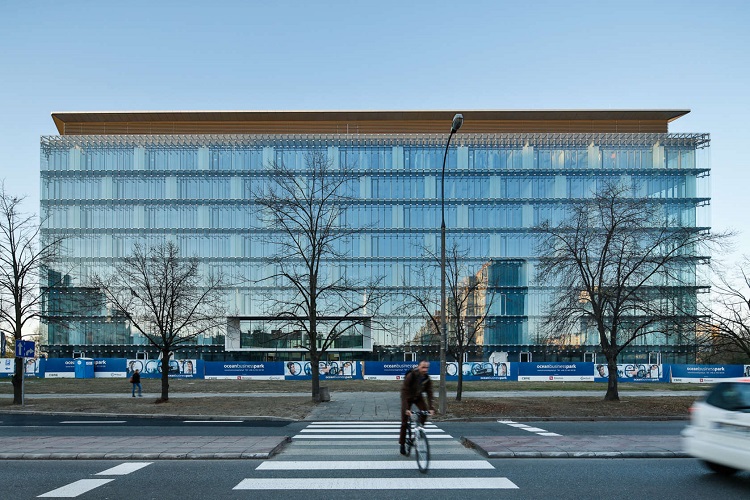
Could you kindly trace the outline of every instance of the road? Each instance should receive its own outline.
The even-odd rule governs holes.
[[[514,498],[519,499],[607,499],[652,498],[664,499],[707,498],[747,498],[750,493],[750,473],[726,478],[707,472],[697,461],[689,459],[535,459],[531,460],[490,460],[491,470],[462,471],[459,476],[480,486],[489,479],[507,479],[516,487],[507,489],[480,489],[474,490],[447,488],[441,480],[458,476],[456,471],[433,470],[425,477],[415,470],[297,471],[264,471],[257,468],[265,462],[256,460],[208,461],[156,461],[125,474],[108,474],[103,472],[130,462],[96,461],[14,461],[2,463],[3,475],[3,491],[14,493],[4,498],[31,499],[82,480],[99,480],[103,484],[76,497],[83,499],[183,499],[194,498],[278,499],[347,500],[377,498],[426,497],[437,500]],[[344,490],[335,483],[336,479],[347,481],[355,478],[369,480],[369,489]],[[268,490],[235,489],[245,481],[254,479],[273,480]],[[422,491],[392,489],[392,482],[403,479]],[[316,478],[334,489],[311,489],[305,482]],[[290,478],[296,486],[290,487]],[[53,495],[46,498],[61,498]]]
[[[135,432],[148,435],[230,435],[235,433],[235,429],[241,428],[243,433],[274,435],[286,435],[297,432],[309,423],[284,420],[249,420],[238,418],[224,421],[177,418],[92,417],[88,416],[77,417],[33,414],[29,415],[5,414],[0,416],[0,436],[31,435],[38,434],[41,427],[48,435],[78,435],[82,433],[105,436],[131,435]],[[615,434],[634,435],[677,436],[687,423],[683,420],[625,420],[621,421],[532,421],[523,423],[531,427],[542,428],[564,435],[611,435]],[[478,422],[442,422],[438,425],[455,436],[478,435],[524,435],[524,431],[491,420]]]
[[[614,432],[656,437],[677,435],[685,422],[526,422],[524,428],[497,421],[480,423],[455,422],[434,424],[429,430],[432,466],[428,475],[418,473],[413,458],[398,456],[395,435],[397,423],[379,422],[193,422],[171,419],[95,419],[88,416],[77,421],[45,416],[24,417],[20,422],[3,414],[0,436],[29,436],[55,433],[73,438],[84,435],[109,436],[148,435],[155,439],[212,435],[290,435],[293,439],[279,454],[264,460],[2,460],[3,491],[13,491],[12,498],[36,498],[129,499],[136,498],[181,499],[189,498],[324,499],[394,498],[404,496],[428,496],[432,499],[537,498],[573,499],[674,498],[741,498],[750,496],[750,472],[727,478],[709,473],[697,460],[686,458],[650,459],[489,459],[462,445],[458,438],[463,435],[516,437],[532,434],[556,439],[553,435],[601,436]]]

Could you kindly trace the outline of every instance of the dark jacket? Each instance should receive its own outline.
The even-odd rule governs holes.
[[[131,378],[131,382],[135,384],[140,382],[141,379],[140,374],[139,372],[134,372]]]
[[[426,394],[428,409],[434,410],[432,382],[428,375],[422,377],[417,369],[413,369],[405,376],[401,391],[401,406],[402,412],[410,409],[411,404],[415,403],[422,399],[422,392]]]

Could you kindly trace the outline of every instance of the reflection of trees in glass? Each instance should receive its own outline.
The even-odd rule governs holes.
[[[689,309],[684,306],[694,301],[700,285],[696,279],[698,267],[706,261],[707,245],[724,240],[725,235],[709,233],[703,229],[684,225],[658,200],[635,198],[632,188],[615,184],[606,184],[590,198],[572,203],[568,218],[556,225],[546,222],[539,226],[542,235],[537,278],[539,284],[553,290],[544,327],[545,331],[557,341],[565,342],[565,336],[573,338],[581,334],[582,319],[592,325],[607,361],[609,377],[605,400],[619,400],[617,381],[617,358],[623,349],[638,339],[646,337],[667,339],[674,336],[679,344],[696,332],[696,308]]]
[[[110,307],[126,315],[132,326],[160,351],[160,362],[155,368],[161,375],[161,392],[160,401],[169,401],[169,374],[179,370],[177,363],[171,358],[174,350],[193,342],[198,337],[225,327],[226,317],[224,310],[224,276],[210,272],[204,275],[200,270],[198,258],[181,258],[177,245],[169,241],[147,248],[138,244],[134,246],[132,254],[115,264],[113,273],[107,276],[94,276],[91,282],[103,292]],[[170,369],[162,369],[165,364]]]
[[[294,339],[298,347],[306,350],[311,361],[312,399],[319,399],[319,363],[322,355],[342,337],[351,334],[358,326],[367,325],[363,334],[367,335],[371,319],[380,301],[379,278],[355,279],[342,270],[339,263],[346,257],[355,231],[347,222],[346,207],[352,204],[351,194],[358,179],[357,175],[338,163],[339,157],[329,158],[324,150],[306,153],[298,165],[287,165],[282,159],[267,165],[267,178],[257,184],[252,194],[260,224],[256,230],[270,251],[265,261],[272,272],[258,283],[259,288],[268,285],[265,302],[269,315],[281,323],[278,339],[294,337],[301,331],[300,337]]]
[[[38,237],[42,226],[36,216],[24,213],[22,209],[24,198],[15,196],[7,192],[3,183],[0,183],[0,331],[4,336],[9,350],[13,351],[15,342],[23,340],[23,329],[39,319],[42,315],[45,286],[46,271],[59,255],[62,237],[47,235],[44,239]],[[23,404],[23,365],[22,358],[17,358],[14,374],[12,378],[13,392],[13,404]]]
[[[713,360],[726,363],[738,362],[743,363],[750,359],[750,270],[750,256],[743,256],[741,260],[730,267],[714,264],[713,268],[711,293],[710,297],[706,296],[700,307],[703,314],[698,317],[702,319],[699,338],[705,361]]]
[[[484,342],[483,337],[489,312],[493,309],[495,297],[494,289],[487,287],[487,263],[477,272],[471,270],[466,251],[461,250],[457,242],[447,243],[446,256],[446,289],[447,301],[446,310],[448,337],[446,352],[456,361],[461,363],[469,347]],[[424,248],[425,260],[424,266],[416,270],[415,275],[409,277],[413,286],[404,285],[406,297],[404,308],[407,314],[417,317],[427,317],[427,323],[419,330],[417,340],[423,344],[440,344],[441,321],[440,304],[440,276],[441,256],[437,255],[428,248]],[[464,370],[457,370],[458,379],[456,394],[456,401],[462,400],[462,393]]]

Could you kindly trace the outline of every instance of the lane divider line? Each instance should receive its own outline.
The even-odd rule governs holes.
[[[211,424],[216,423],[242,423],[245,421],[241,420],[184,420],[183,423],[207,423]]]
[[[40,495],[38,497],[68,498],[72,498],[76,497],[114,480],[115,479],[83,479]]]
[[[544,429],[527,425],[510,420],[499,420],[496,422],[506,425],[523,430],[534,433],[541,436],[550,437],[560,437],[561,435],[557,433],[547,431]]]
[[[124,420],[111,420],[109,421],[61,421],[60,424],[96,424],[100,425],[105,424],[123,424],[127,422]]]
[[[127,462],[98,473],[95,475],[126,475],[141,469],[153,463],[154,462]]]

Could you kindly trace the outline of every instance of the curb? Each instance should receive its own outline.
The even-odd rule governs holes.
[[[491,417],[466,417],[444,418],[433,418],[432,420],[436,422],[490,422],[498,420],[512,420],[518,422],[575,421],[653,421],[685,421],[689,420],[689,415],[685,416],[680,415],[668,416],[638,416],[620,417],[616,416],[584,417],[548,416],[543,417],[529,416],[519,416],[517,417],[506,415]]]
[[[655,458],[694,458],[683,452],[637,452],[633,451],[629,452],[552,452],[487,452],[483,449],[479,447],[473,448],[486,457],[493,459],[522,458],[569,458],[573,459],[578,458]]]
[[[44,453],[0,453],[0,460],[227,460],[250,459],[269,459],[278,453],[291,442],[291,436],[284,436],[281,441],[268,451],[254,452],[193,452],[177,453],[161,452],[105,453],[93,453],[89,452],[73,453],[56,452]]]
[[[494,459],[539,458],[572,458],[595,459],[610,458],[656,458],[660,459],[669,458],[693,458],[692,456],[682,451],[669,450],[649,451],[630,450],[614,451],[568,451],[564,450],[548,451],[513,451],[509,450],[499,451],[489,451],[472,439],[462,436],[459,441],[466,447],[472,449],[487,458]]]
[[[290,417],[266,416],[220,415],[187,415],[165,414],[138,414],[116,413],[94,413],[72,412],[39,411],[33,410],[0,410],[0,415],[41,415],[52,416],[56,415],[65,416],[78,416],[99,417],[122,418],[169,419],[190,419],[213,420],[223,420],[238,419],[264,421],[268,420],[273,421],[283,421],[291,423],[301,421]]]
[[[253,459],[267,459],[272,457],[275,453],[157,453],[51,453],[45,454],[37,453],[33,454],[25,453],[1,453],[0,460],[209,460],[213,459],[220,460]]]

